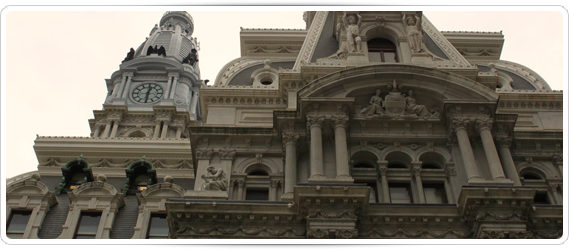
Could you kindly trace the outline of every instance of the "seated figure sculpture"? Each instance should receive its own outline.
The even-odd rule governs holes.
[[[380,95],[381,93],[380,89],[377,89],[375,95],[371,98],[369,102],[369,106],[368,106],[364,108],[360,111],[360,114],[364,115],[367,117],[373,117],[380,116],[384,114],[384,104],[383,99]]]
[[[424,117],[429,116],[431,115],[424,105],[419,105],[413,97],[413,93],[412,90],[408,90],[408,95],[405,100],[406,105],[406,109],[405,107],[407,113],[415,114],[420,117]]]
[[[201,178],[205,181],[202,185],[200,189],[201,190],[224,191],[226,191],[228,186],[227,179],[225,174],[221,168],[220,169],[216,169],[212,166],[207,167],[207,171],[206,175],[202,175]]]

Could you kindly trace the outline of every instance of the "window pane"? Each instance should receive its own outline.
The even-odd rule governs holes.
[[[402,184],[398,184],[394,185],[390,185],[389,190],[390,188],[391,203],[412,203],[412,198],[411,193],[410,186],[406,184],[400,185]]]
[[[15,238],[21,238],[22,236],[28,223],[31,213],[32,212],[26,211],[14,211],[12,214],[7,230],[8,235],[9,234],[22,234],[22,235],[18,236],[14,235]]]
[[[23,237],[23,233],[7,233],[7,237],[11,239],[21,239]]]
[[[79,237],[79,235],[96,235],[101,215],[99,214],[82,214],[81,217],[79,227],[77,231],[77,237]]]
[[[385,62],[392,63],[397,62],[396,58],[396,54],[393,52],[384,52],[384,54]]]
[[[425,200],[426,198],[426,203],[431,204],[444,204],[448,203],[444,186],[444,184],[425,184],[423,190],[424,188]]]
[[[152,215],[148,236],[148,238],[167,238],[168,236],[169,229],[167,220],[165,215]]]
[[[369,52],[369,58],[370,62],[382,62],[381,57],[381,53],[379,52]]]

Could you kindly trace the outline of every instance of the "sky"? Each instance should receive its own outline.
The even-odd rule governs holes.
[[[186,10],[193,16],[195,28],[193,35],[200,43],[200,66],[202,79],[209,79],[212,84],[220,69],[228,62],[240,56],[239,39],[240,28],[305,28],[301,8],[291,8],[296,11],[276,11],[284,8],[257,9],[252,7],[231,7],[240,11],[202,11],[197,7],[171,8],[158,7],[138,9],[143,11],[125,11],[132,8],[120,8],[116,11],[94,8],[78,10],[41,8],[37,11],[15,7],[2,10],[2,54],[4,58],[2,80],[3,129],[2,138],[6,142],[2,149],[2,176],[8,178],[37,169],[37,159],[33,150],[33,142],[37,134],[44,136],[90,136],[88,120],[93,118],[93,110],[101,110],[107,92],[105,80],[115,72],[131,47],[136,49],[144,40],[166,10]],[[397,9],[386,7],[378,10],[424,10],[424,14],[440,31],[502,31],[506,38],[501,59],[516,62],[531,68],[546,80],[553,89],[563,89],[563,75],[568,67],[562,63],[568,46],[563,44],[568,24],[559,7],[537,8],[518,8],[513,11],[508,8],[494,8],[501,11],[466,11],[474,8],[433,8],[421,7]],[[330,8],[306,7],[311,10],[358,10],[358,7]]]

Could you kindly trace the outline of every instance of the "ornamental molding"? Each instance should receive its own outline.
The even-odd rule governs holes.
[[[486,66],[490,63],[493,63],[496,67],[509,72],[517,75],[533,85],[537,90],[547,90],[551,91],[552,90],[548,83],[538,74],[536,72],[525,66],[517,63],[504,60],[472,60],[471,62],[474,64]]]
[[[456,49],[438,30],[430,21],[427,17],[423,16],[422,19],[422,25],[423,29],[436,44],[441,48],[447,57],[460,67],[473,67]]]
[[[206,104],[217,104],[230,106],[241,105],[260,105],[258,104],[267,105],[281,106],[287,104],[287,100],[284,98],[276,97],[272,98],[268,97],[262,98],[264,97],[245,97],[223,96],[217,96],[215,97],[208,97],[204,98]],[[267,85],[263,87],[268,87]]]
[[[562,110],[563,108],[563,102],[561,101],[534,101],[512,100],[500,100],[499,103],[499,107],[502,108],[510,108],[518,110],[521,109],[551,109]]]
[[[212,85],[206,85],[201,87],[209,88],[230,87],[234,87],[231,85],[227,85],[232,81],[233,77],[243,70],[252,66],[264,64],[264,61],[268,59],[273,63],[280,62],[288,62],[295,61],[297,57],[263,57],[262,59],[251,57],[246,56],[235,59],[226,64],[218,74],[215,83]],[[243,86],[246,87],[252,87],[250,86]]]
[[[63,140],[61,141],[68,140],[79,140],[102,141],[156,141],[185,141],[190,142],[189,138],[160,138],[138,137],[107,137],[103,138],[99,137],[95,137],[73,136],[38,136],[35,140],[42,139],[46,139]]]
[[[360,232],[359,234],[360,238],[408,238],[416,238],[421,236],[426,235],[430,236],[434,238],[448,238],[447,235],[451,234],[459,238],[471,238],[474,232],[472,231],[447,230],[441,231],[434,231],[427,229],[422,229],[413,231],[400,228],[395,229],[397,230],[382,230],[374,228],[366,232]]]
[[[327,17],[329,13],[328,11],[318,11],[313,19],[307,35],[299,53],[299,55],[292,70],[295,71],[299,71],[301,67],[307,63],[309,63],[314,53],[315,48],[323,30],[324,25]]]
[[[196,158],[200,160],[210,160],[212,157],[214,153],[214,150],[212,149],[197,149],[196,152]]]
[[[306,231],[303,229],[299,229],[291,227],[261,227],[245,227],[241,226],[232,228],[228,227],[221,226],[203,227],[205,226],[197,227],[187,225],[176,231],[177,234],[190,235],[223,235],[228,236],[232,235],[247,236],[255,236],[278,237],[301,237],[306,236]]]

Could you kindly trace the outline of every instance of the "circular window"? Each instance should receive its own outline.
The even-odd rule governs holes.
[[[163,95],[163,89],[159,85],[152,83],[147,83],[149,84],[144,84],[140,85],[133,90],[132,95],[133,99],[137,102],[144,103],[150,103],[158,101]]]
[[[271,78],[266,77],[268,78],[264,78],[260,81],[261,83],[261,84],[265,85],[269,85],[273,83],[273,79]]]

